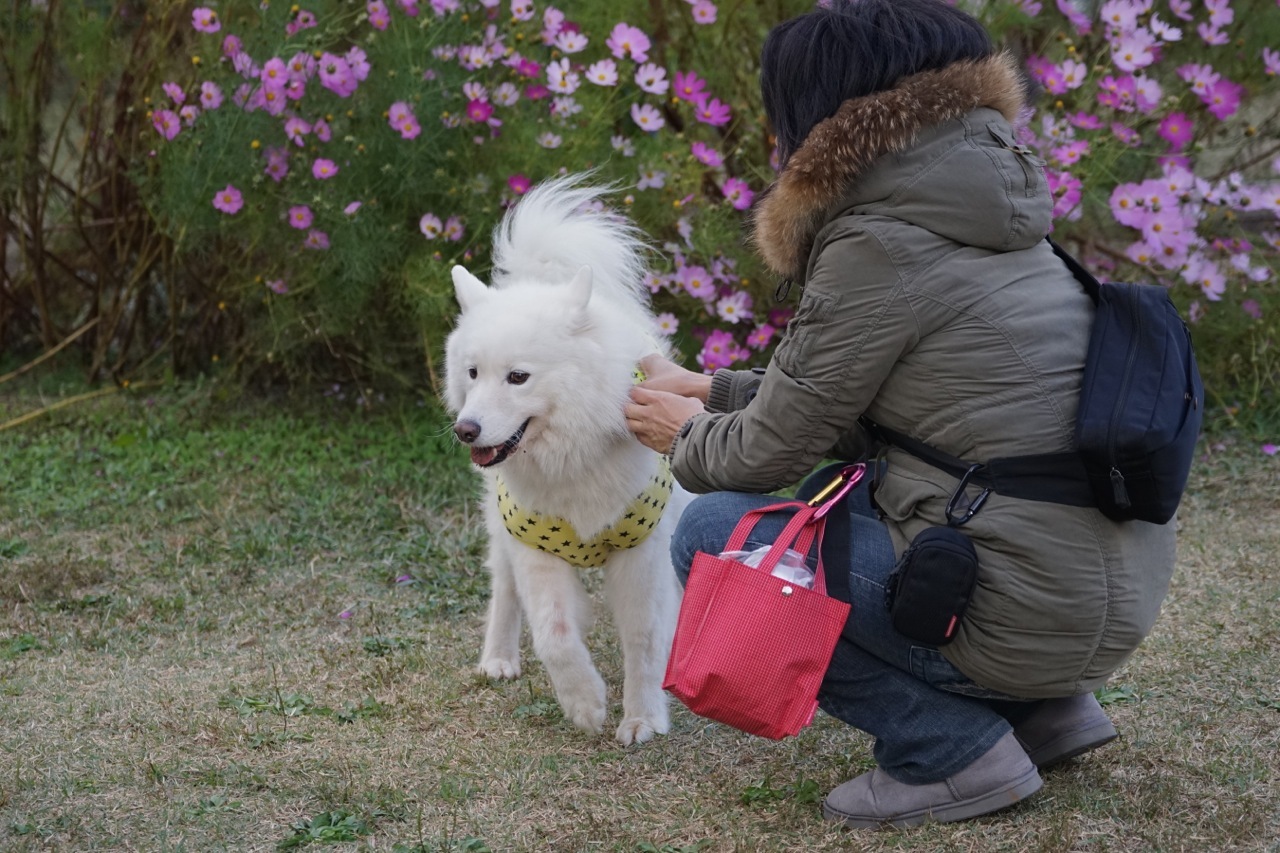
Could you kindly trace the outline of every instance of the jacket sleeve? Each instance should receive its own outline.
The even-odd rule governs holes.
[[[798,482],[838,444],[848,451],[858,417],[865,411],[895,363],[919,341],[918,328],[893,266],[877,239],[865,231],[849,229],[833,230],[812,263],[800,304],[750,400],[739,410],[697,415],[684,426],[672,449],[673,470],[681,485],[693,492],[724,490],[769,492]]]

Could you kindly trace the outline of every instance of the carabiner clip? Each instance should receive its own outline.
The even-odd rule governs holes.
[[[835,478],[816,495],[808,501],[808,506],[818,508],[814,515],[814,519],[820,519],[861,480],[865,473],[866,467],[864,462],[844,467]]]
[[[966,523],[982,508],[992,491],[990,487],[984,488],[973,501],[969,501],[963,515],[956,516],[960,501],[971,479],[976,472],[985,466],[981,463],[974,463],[962,476],[945,509],[945,514],[949,527],[960,527]]]

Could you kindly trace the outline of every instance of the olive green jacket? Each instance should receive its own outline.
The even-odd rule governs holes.
[[[1091,301],[1043,240],[1051,225],[1052,200],[1039,162],[1015,142],[1012,126],[1025,98],[1013,59],[1002,56],[915,75],[889,91],[849,101],[811,133],[758,204],[753,238],[771,270],[803,286],[798,308],[764,373],[721,371],[714,377],[707,413],[691,419],[673,445],[673,471],[690,491],[735,490],[766,492],[795,483],[827,456],[851,457],[863,449],[856,422],[863,414],[967,461],[1069,450],[1092,315]],[[992,689],[1029,698],[1069,695],[1096,689],[1126,660],[1153,626],[1174,565],[1174,524],[1113,523],[1096,510],[994,495],[964,529],[976,546],[981,566],[978,587],[955,641],[941,650],[969,678]],[[899,553],[926,527],[941,525],[956,479],[892,447],[875,497]]]

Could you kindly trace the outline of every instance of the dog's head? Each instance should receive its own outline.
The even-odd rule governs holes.
[[[609,307],[592,298],[592,271],[584,266],[567,283],[515,282],[491,289],[460,265],[452,269],[455,292],[461,311],[446,344],[445,401],[455,416],[453,429],[458,439],[469,446],[472,462],[481,467],[495,466],[517,453],[570,453],[602,434],[626,432],[622,412],[630,367],[636,357],[630,344],[617,340],[617,323],[611,322]]]

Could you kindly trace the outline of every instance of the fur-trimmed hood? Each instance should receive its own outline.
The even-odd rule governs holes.
[[[791,157],[776,181],[761,195],[754,210],[752,239],[768,267],[780,277],[802,280],[815,237],[832,216],[847,208],[890,200],[889,209],[870,210],[911,220],[912,209],[904,209],[901,187],[909,183],[916,202],[929,196],[920,210],[924,226],[945,234],[949,226],[968,231],[947,235],[963,242],[995,248],[1014,248],[1003,235],[1025,231],[1026,241],[1039,240],[1047,233],[1051,208],[1042,204],[1048,199],[1038,161],[1014,142],[1011,128],[1027,99],[1017,61],[1007,53],[980,60],[958,62],[941,69],[910,76],[891,89],[846,101],[833,116],[818,124]],[[934,168],[975,131],[967,122],[953,129],[946,126],[987,107],[989,119],[980,131],[1000,157],[988,151],[974,161]],[[975,216],[991,223],[990,235],[974,232]],[[1039,204],[1028,204],[1035,182]],[[913,157],[920,146],[933,149]],[[936,142],[931,146],[921,146],[926,138]],[[984,192],[1004,196],[986,198]]]

